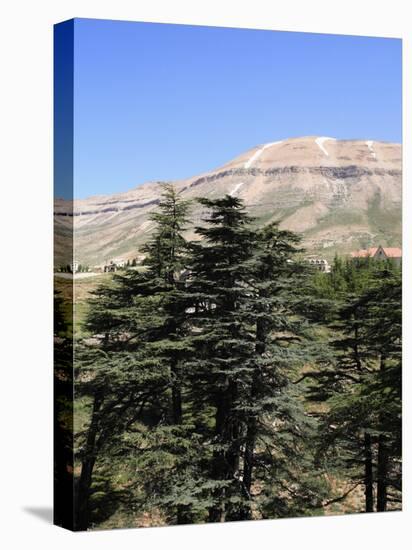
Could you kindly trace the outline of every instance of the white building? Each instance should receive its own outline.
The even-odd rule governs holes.
[[[79,267],[79,262],[74,260],[73,261],[70,265],[70,270],[72,273],[76,273],[78,271]]]
[[[330,265],[326,259],[316,258],[308,258],[307,261],[309,264],[319,271],[323,272],[324,273],[330,273],[331,269]]]

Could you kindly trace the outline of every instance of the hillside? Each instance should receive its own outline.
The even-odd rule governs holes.
[[[283,227],[302,233],[305,247],[310,251],[330,258],[335,252],[345,253],[358,248],[374,245],[401,246],[402,149],[400,144],[372,141],[344,140],[322,137],[302,137],[260,145],[242,154],[221,167],[191,178],[174,182],[182,197],[189,199],[200,197],[216,197],[229,194],[241,197],[260,225],[277,219]],[[83,264],[98,265],[112,257],[132,258],[148,237],[153,226],[149,216],[157,205],[161,190],[158,182],[149,182],[127,192],[104,196],[96,196],[72,202],[61,199],[55,200],[55,224],[56,264],[63,264],[69,261],[65,256],[65,239],[73,225],[75,232],[75,258]],[[199,206],[194,202],[191,218],[198,223],[202,213]],[[193,238],[193,228],[188,228],[188,236]]]

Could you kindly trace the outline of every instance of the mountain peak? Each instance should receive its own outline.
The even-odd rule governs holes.
[[[251,214],[262,224],[277,220],[281,227],[302,233],[305,248],[330,256],[335,252],[345,253],[379,244],[398,247],[401,243],[401,145],[373,140],[341,140],[326,136],[304,136],[264,143],[248,150],[219,168],[175,183],[181,197],[192,201],[192,218],[196,224],[202,217],[201,206],[194,200],[200,197],[216,198],[227,194],[241,197]],[[65,263],[63,237],[72,227],[74,217],[76,259],[83,264],[95,265],[110,257],[134,257],[141,246],[149,237],[153,227],[150,216],[158,204],[161,191],[160,182],[148,182],[127,192],[74,201],[74,213],[68,201],[60,200],[55,202],[56,240],[62,244],[56,247],[57,256]],[[188,236],[193,237],[193,227],[188,229]]]
[[[217,170],[228,169],[249,169],[253,168],[266,169],[270,167],[298,165],[317,166],[315,165],[344,166],[355,161],[365,165],[373,165],[378,159],[378,155],[382,163],[393,163],[398,167],[400,155],[400,145],[380,141],[355,139],[351,140],[339,140],[333,137],[325,136],[306,136],[304,137],[297,137],[261,144],[249,150],[222,166]]]

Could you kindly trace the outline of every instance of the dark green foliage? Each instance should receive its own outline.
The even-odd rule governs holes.
[[[90,395],[93,401],[91,420],[78,456],[82,461],[82,471],[79,482],[79,511],[82,516],[82,505],[92,489],[92,479],[88,471],[94,470],[96,456],[121,451],[125,441],[113,434],[123,434],[125,430],[133,431],[136,439],[128,453],[131,459],[138,452],[141,462],[138,467],[143,470],[142,479],[149,478],[151,474],[142,465],[150,466],[150,452],[155,458],[162,455],[157,446],[152,451],[149,442],[157,436],[153,432],[165,430],[165,426],[176,424],[180,429],[167,431],[170,437],[161,444],[179,453],[179,440],[186,429],[183,423],[182,396],[184,381],[180,363],[182,354],[190,352],[190,343],[186,341],[187,320],[185,313],[187,299],[177,279],[184,264],[185,242],[181,235],[186,219],[187,204],[179,201],[173,188],[166,185],[159,213],[154,214],[157,230],[146,247],[147,269],[143,272],[127,271],[122,275],[114,276],[114,285],[98,289],[91,304],[92,308],[87,323],[88,330],[97,336],[97,347],[94,342],[85,353],[96,357],[90,361],[79,356],[81,366],[78,381],[79,390]],[[169,488],[169,481],[158,476],[157,483]],[[86,517],[81,526],[89,523],[87,505],[83,506]],[[88,365],[92,365],[92,373],[87,372]],[[165,469],[164,478],[170,477]]]
[[[325,473],[355,484],[364,483],[367,495],[366,509],[386,509],[389,502],[400,498],[400,273],[388,263],[383,270],[368,261],[359,266],[336,258],[332,274],[315,274],[302,262],[298,236],[271,224],[258,230],[239,199],[227,195],[217,200],[199,199],[206,213],[195,233],[202,239],[188,244],[184,239],[189,205],[181,200],[172,185],[165,185],[159,206],[152,218],[157,226],[144,250],[143,270],[128,269],[113,276],[112,283],[96,290],[92,299],[85,327],[91,336],[77,345],[76,396],[87,412],[87,419],[76,433],[78,466],[76,529],[99,525],[118,510],[126,509],[157,516],[160,522],[168,524],[297,516],[321,513],[325,505],[346,495],[332,495]]]
[[[398,268],[390,264],[366,262],[354,268],[348,264],[339,266],[333,280],[328,281],[339,298],[329,317],[333,336],[332,345],[335,351],[335,358],[321,370],[311,373],[311,378],[316,381],[311,388],[310,397],[316,401],[327,401],[328,411],[321,430],[324,435],[321,451],[334,469],[345,472],[355,485],[363,483],[365,491],[365,511],[385,511],[391,501],[394,509],[400,501],[401,478],[401,276]],[[345,271],[339,290],[333,285],[338,276],[342,274],[343,267]]]
[[[197,379],[196,402],[213,411],[214,419],[208,443],[212,450],[209,477],[216,485],[212,493],[215,504],[209,509],[209,521],[216,521],[252,518],[254,513],[266,517],[280,517],[304,512],[303,502],[310,503],[308,508],[320,507],[321,490],[314,499],[307,473],[313,473],[313,461],[307,459],[308,449],[307,444],[315,426],[304,410],[296,390],[290,380],[310,355],[306,322],[300,314],[295,288],[304,280],[304,267],[291,259],[296,255],[298,239],[293,233],[279,230],[274,223],[259,231],[252,231],[241,201],[227,195],[224,199],[200,201],[211,213],[205,225],[196,229],[203,238],[201,244],[193,245],[192,275],[189,287],[196,301],[196,313],[193,320],[198,335],[194,337],[197,352],[191,366]]]

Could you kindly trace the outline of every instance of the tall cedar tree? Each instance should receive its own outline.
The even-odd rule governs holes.
[[[195,302],[194,321],[198,334],[194,336],[196,351],[192,372],[196,379],[195,393],[197,406],[212,410],[214,418],[208,441],[212,453],[208,462],[208,474],[213,504],[209,510],[209,521],[216,522],[252,518],[253,507],[261,517],[279,517],[303,511],[302,500],[315,499],[307,481],[305,466],[310,470],[314,467],[306,452],[307,437],[312,425],[289,381],[304,361],[305,323],[294,310],[292,294],[303,271],[289,259],[296,253],[297,239],[292,233],[281,231],[274,224],[258,232],[251,230],[251,221],[240,199],[227,196],[216,200],[201,199],[200,203],[211,212],[204,225],[195,229],[203,239],[201,243],[193,245],[192,272],[189,286]]]
[[[300,238],[295,233],[279,229],[277,224],[270,224],[257,232],[255,251],[250,264],[252,276],[251,283],[254,293],[254,303],[251,307],[255,333],[255,347],[254,366],[246,413],[246,437],[244,458],[243,481],[245,492],[248,497],[248,506],[243,506],[241,516],[247,519],[252,517],[252,482],[264,488],[255,498],[255,507],[265,517],[280,517],[315,513],[320,507],[328,489],[315,465],[312,442],[315,433],[316,423],[304,409],[302,388],[292,383],[305,365],[316,361],[325,354],[325,349],[318,342],[306,315],[313,306],[311,297],[307,294],[309,271],[297,258],[303,249],[298,248]]]
[[[362,294],[361,300],[367,311],[366,327],[365,334],[367,351],[373,366],[366,382],[361,389],[361,395],[368,404],[368,414],[373,432],[376,449],[376,511],[386,511],[389,504],[392,510],[400,507],[401,501],[401,474],[402,426],[401,422],[402,404],[402,310],[401,278],[399,270],[384,269],[375,279],[370,288]]]
[[[387,509],[388,500],[393,503],[392,508],[396,508],[400,502],[401,478],[401,282],[399,269],[389,264],[383,265],[369,262],[355,267],[348,262],[345,267],[344,284],[338,294],[342,304],[336,310],[336,320],[330,324],[335,336],[332,342],[336,352],[335,359],[328,367],[318,371],[313,377],[316,381],[311,390],[311,398],[319,401],[326,400],[329,410],[322,428],[323,450],[336,469],[338,475],[350,480],[352,486],[346,494],[362,483],[364,487],[365,500],[364,508],[365,512],[382,511]],[[335,272],[335,280],[340,276]],[[338,265],[341,272],[344,266]],[[389,486],[392,492],[388,497]]]
[[[169,472],[180,463],[182,473],[190,464],[190,458],[185,454],[187,427],[183,423],[183,396],[184,377],[181,368],[181,358],[191,350],[186,336],[187,326],[185,311],[187,299],[179,281],[179,275],[184,268],[186,245],[182,233],[185,228],[188,204],[180,200],[173,186],[165,184],[157,212],[151,217],[157,226],[146,248],[146,268],[142,271],[129,270],[124,274],[115,276],[113,285],[99,288],[91,302],[91,307],[86,326],[90,333],[98,336],[98,344],[92,343],[79,356],[79,370],[77,380],[79,395],[84,394],[91,397],[91,418],[88,428],[82,434],[79,456],[81,460],[81,472],[78,484],[78,528],[85,529],[90,523],[90,497],[93,492],[93,471],[98,457],[109,456],[110,452],[137,457],[135,467],[138,471],[137,487],[141,491],[142,479],[146,490],[143,498],[148,504],[154,496],[170,493],[176,480]],[[178,495],[173,503],[166,506],[170,521],[183,522],[190,521],[185,512],[184,497]],[[125,430],[133,434],[133,442],[125,434]],[[182,483],[182,494],[186,493]]]

